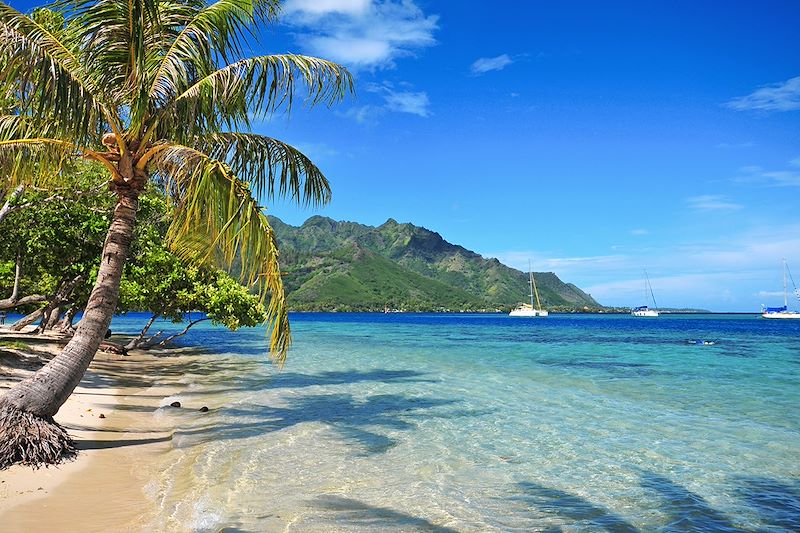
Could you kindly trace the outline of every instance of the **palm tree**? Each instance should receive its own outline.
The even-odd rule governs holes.
[[[328,202],[331,192],[326,178],[304,154],[277,139],[250,133],[251,119],[290,109],[298,83],[305,83],[308,104],[333,103],[352,91],[352,78],[345,68],[322,59],[290,54],[246,57],[245,50],[254,43],[260,21],[273,22],[279,11],[279,0],[220,0],[207,6],[203,0],[64,0],[28,17],[0,1],[0,94],[14,94],[19,112],[0,118],[0,171],[11,177],[10,186],[33,181],[36,176],[55,176],[71,158],[94,160],[108,171],[109,192],[117,199],[102,255],[97,280],[77,331],[61,353],[35,374],[8,391],[0,401],[0,469],[15,463],[36,465],[57,462],[76,453],[72,440],[52,418],[80,381],[107,330],[118,300],[120,279],[133,231],[139,196],[147,186],[159,187],[169,198],[173,215],[168,242],[178,254],[229,266],[234,262],[241,265],[243,281],[257,286],[263,298],[269,298],[270,351],[274,359],[282,363],[291,340],[275,236],[257,199],[284,196],[304,205]]]

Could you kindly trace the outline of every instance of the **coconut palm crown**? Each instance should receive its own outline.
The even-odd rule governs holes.
[[[177,253],[224,266],[240,264],[244,283],[256,285],[262,297],[269,298],[270,351],[282,363],[291,340],[275,238],[258,200],[282,195],[302,204],[322,204],[330,199],[329,183],[317,167],[298,150],[278,140],[251,132],[251,119],[289,110],[295,98],[298,84],[306,87],[300,96],[309,104],[333,103],[352,91],[352,78],[345,68],[322,59],[292,54],[248,56],[263,22],[274,22],[279,10],[279,0],[220,0],[210,5],[198,0],[66,0],[27,16],[0,1],[0,94],[14,97],[15,113],[0,117],[0,175],[7,176],[6,188],[55,176],[75,157],[94,161],[108,170],[109,190],[117,199],[95,286],[77,331],[61,353],[35,375],[14,387],[0,401],[0,469],[16,462],[35,464],[54,462],[73,453],[72,442],[52,418],[80,381],[106,332],[118,300],[119,284],[133,231],[139,195],[147,186],[160,188],[170,201],[173,216],[167,239]]]

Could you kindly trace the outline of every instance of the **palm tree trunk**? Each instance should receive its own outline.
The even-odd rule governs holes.
[[[138,202],[138,190],[118,189],[118,200],[104,246],[97,280],[75,334],[60,354],[33,375],[10,389],[0,401],[0,469],[18,463],[34,465],[57,462],[75,454],[74,444],[64,430],[54,422],[52,418],[78,385],[95,354],[107,331],[118,302],[120,282],[132,237]]]

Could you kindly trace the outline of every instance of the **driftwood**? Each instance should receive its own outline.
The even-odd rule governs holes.
[[[34,323],[41,318],[44,312],[44,308],[40,308],[19,320],[12,325],[11,328],[14,331],[20,331],[27,326]]]
[[[99,347],[99,350],[119,355],[128,355],[128,351],[126,347],[120,344],[109,341],[102,341]]]

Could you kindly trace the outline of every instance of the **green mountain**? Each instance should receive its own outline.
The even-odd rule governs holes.
[[[290,305],[297,310],[337,310],[344,311],[397,309],[408,311],[444,311],[508,309],[528,299],[528,275],[444,240],[438,233],[410,224],[400,224],[391,219],[377,228],[352,222],[338,222],[326,217],[312,216],[300,227],[291,226],[274,217],[269,217],[281,250],[281,263]],[[533,273],[543,306],[552,310],[600,310],[601,305],[574,285],[564,283],[552,272]]]

